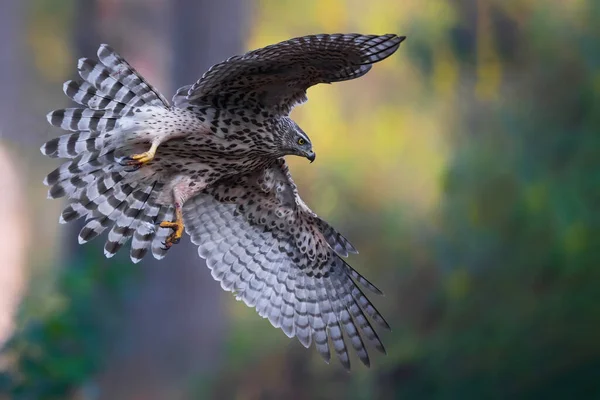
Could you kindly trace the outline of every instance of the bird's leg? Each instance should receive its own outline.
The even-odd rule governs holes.
[[[175,220],[171,222],[172,221],[165,221],[161,222],[159,226],[163,228],[169,228],[174,231],[166,238],[164,245],[166,248],[170,248],[173,244],[177,244],[180,240],[183,234],[184,230],[184,226],[182,210],[182,206],[179,202],[175,202]]]
[[[173,205],[175,209],[175,217],[174,221],[162,221],[159,226],[163,228],[169,228],[174,231],[166,238],[164,245],[166,249],[170,248],[173,244],[177,244],[180,240],[184,231],[184,225],[182,208],[186,201],[193,196],[206,187],[205,183],[195,180],[193,180],[189,177],[176,177],[172,189],[173,201]]]
[[[154,157],[156,153],[158,147],[161,141],[153,141],[149,150],[145,152],[129,156],[122,159],[121,164],[125,166],[129,166],[137,169],[151,161]]]

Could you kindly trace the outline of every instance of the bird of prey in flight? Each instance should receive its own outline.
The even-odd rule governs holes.
[[[178,89],[171,103],[108,45],[99,46],[98,61],[82,57],[77,68],[81,79],[65,82],[64,93],[82,107],[55,110],[47,115],[50,124],[71,132],[45,143],[40,150],[44,155],[69,159],[45,178],[50,198],[68,197],[69,203],[60,216],[61,224],[84,217],[87,222],[79,234],[79,243],[85,243],[108,230],[104,253],[110,258],[131,238],[130,258],[137,263],[148,253],[161,260],[187,231],[216,280],[290,337],[296,336],[306,348],[313,342],[320,355],[329,363],[331,348],[345,367],[350,368],[346,340],[366,366],[370,364],[364,341],[384,353],[384,347],[369,320],[385,328],[389,326],[360,288],[382,293],[345,261],[348,254],[357,252],[351,243],[302,201],[283,158],[290,154],[316,160],[309,136],[288,116],[293,107],[306,101],[306,90],[315,84],[337,82],[362,77],[374,64],[393,54],[406,37],[394,35],[321,34],[295,38],[229,58],[211,67],[196,83]]]

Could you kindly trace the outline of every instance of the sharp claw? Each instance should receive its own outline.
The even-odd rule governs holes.
[[[134,161],[132,161],[130,157],[123,157],[125,158],[121,158],[118,162],[118,164],[122,166],[126,172],[133,172],[139,169],[142,165]]]
[[[180,242],[180,240],[184,231],[184,224],[182,220],[181,210],[176,204],[176,221],[162,221],[157,225],[161,228],[171,229],[173,231],[166,238],[163,244],[165,246],[165,250]]]
[[[155,152],[152,149],[147,152],[138,154],[134,154],[130,156],[124,156],[118,161],[121,166],[127,167],[131,167],[131,169],[125,171],[131,172],[136,170],[153,160]]]
[[[141,165],[133,165],[131,166],[125,166],[129,168],[125,168],[124,171],[126,172],[134,172],[140,169],[141,167]]]

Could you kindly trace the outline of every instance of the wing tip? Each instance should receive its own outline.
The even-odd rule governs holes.
[[[403,35],[389,34],[376,36],[364,43],[367,46],[363,48],[363,60],[362,65],[370,65],[384,60],[389,57],[397,51],[400,45],[407,37]]]
[[[380,37],[385,37],[389,40],[388,41],[394,42],[398,44],[402,43],[408,37],[405,35],[401,35],[394,33],[387,33],[389,34],[380,35]]]
[[[345,357],[340,357],[340,362],[344,368],[347,373],[350,373],[351,371],[351,363],[349,357],[349,356],[346,352]]]
[[[361,361],[365,367],[370,368],[371,364],[370,359],[367,353],[365,356],[360,358]]]
[[[312,342],[310,334],[309,336],[298,335],[298,333],[296,336],[298,340],[302,346],[308,349],[311,346]]]
[[[381,327],[385,329],[390,332],[392,332],[391,326],[389,324],[384,318],[380,315],[378,320],[377,321]]]

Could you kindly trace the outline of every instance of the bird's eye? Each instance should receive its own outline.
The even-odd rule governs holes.
[[[300,145],[304,145],[306,143],[305,139],[301,138],[299,138],[297,142]]]

